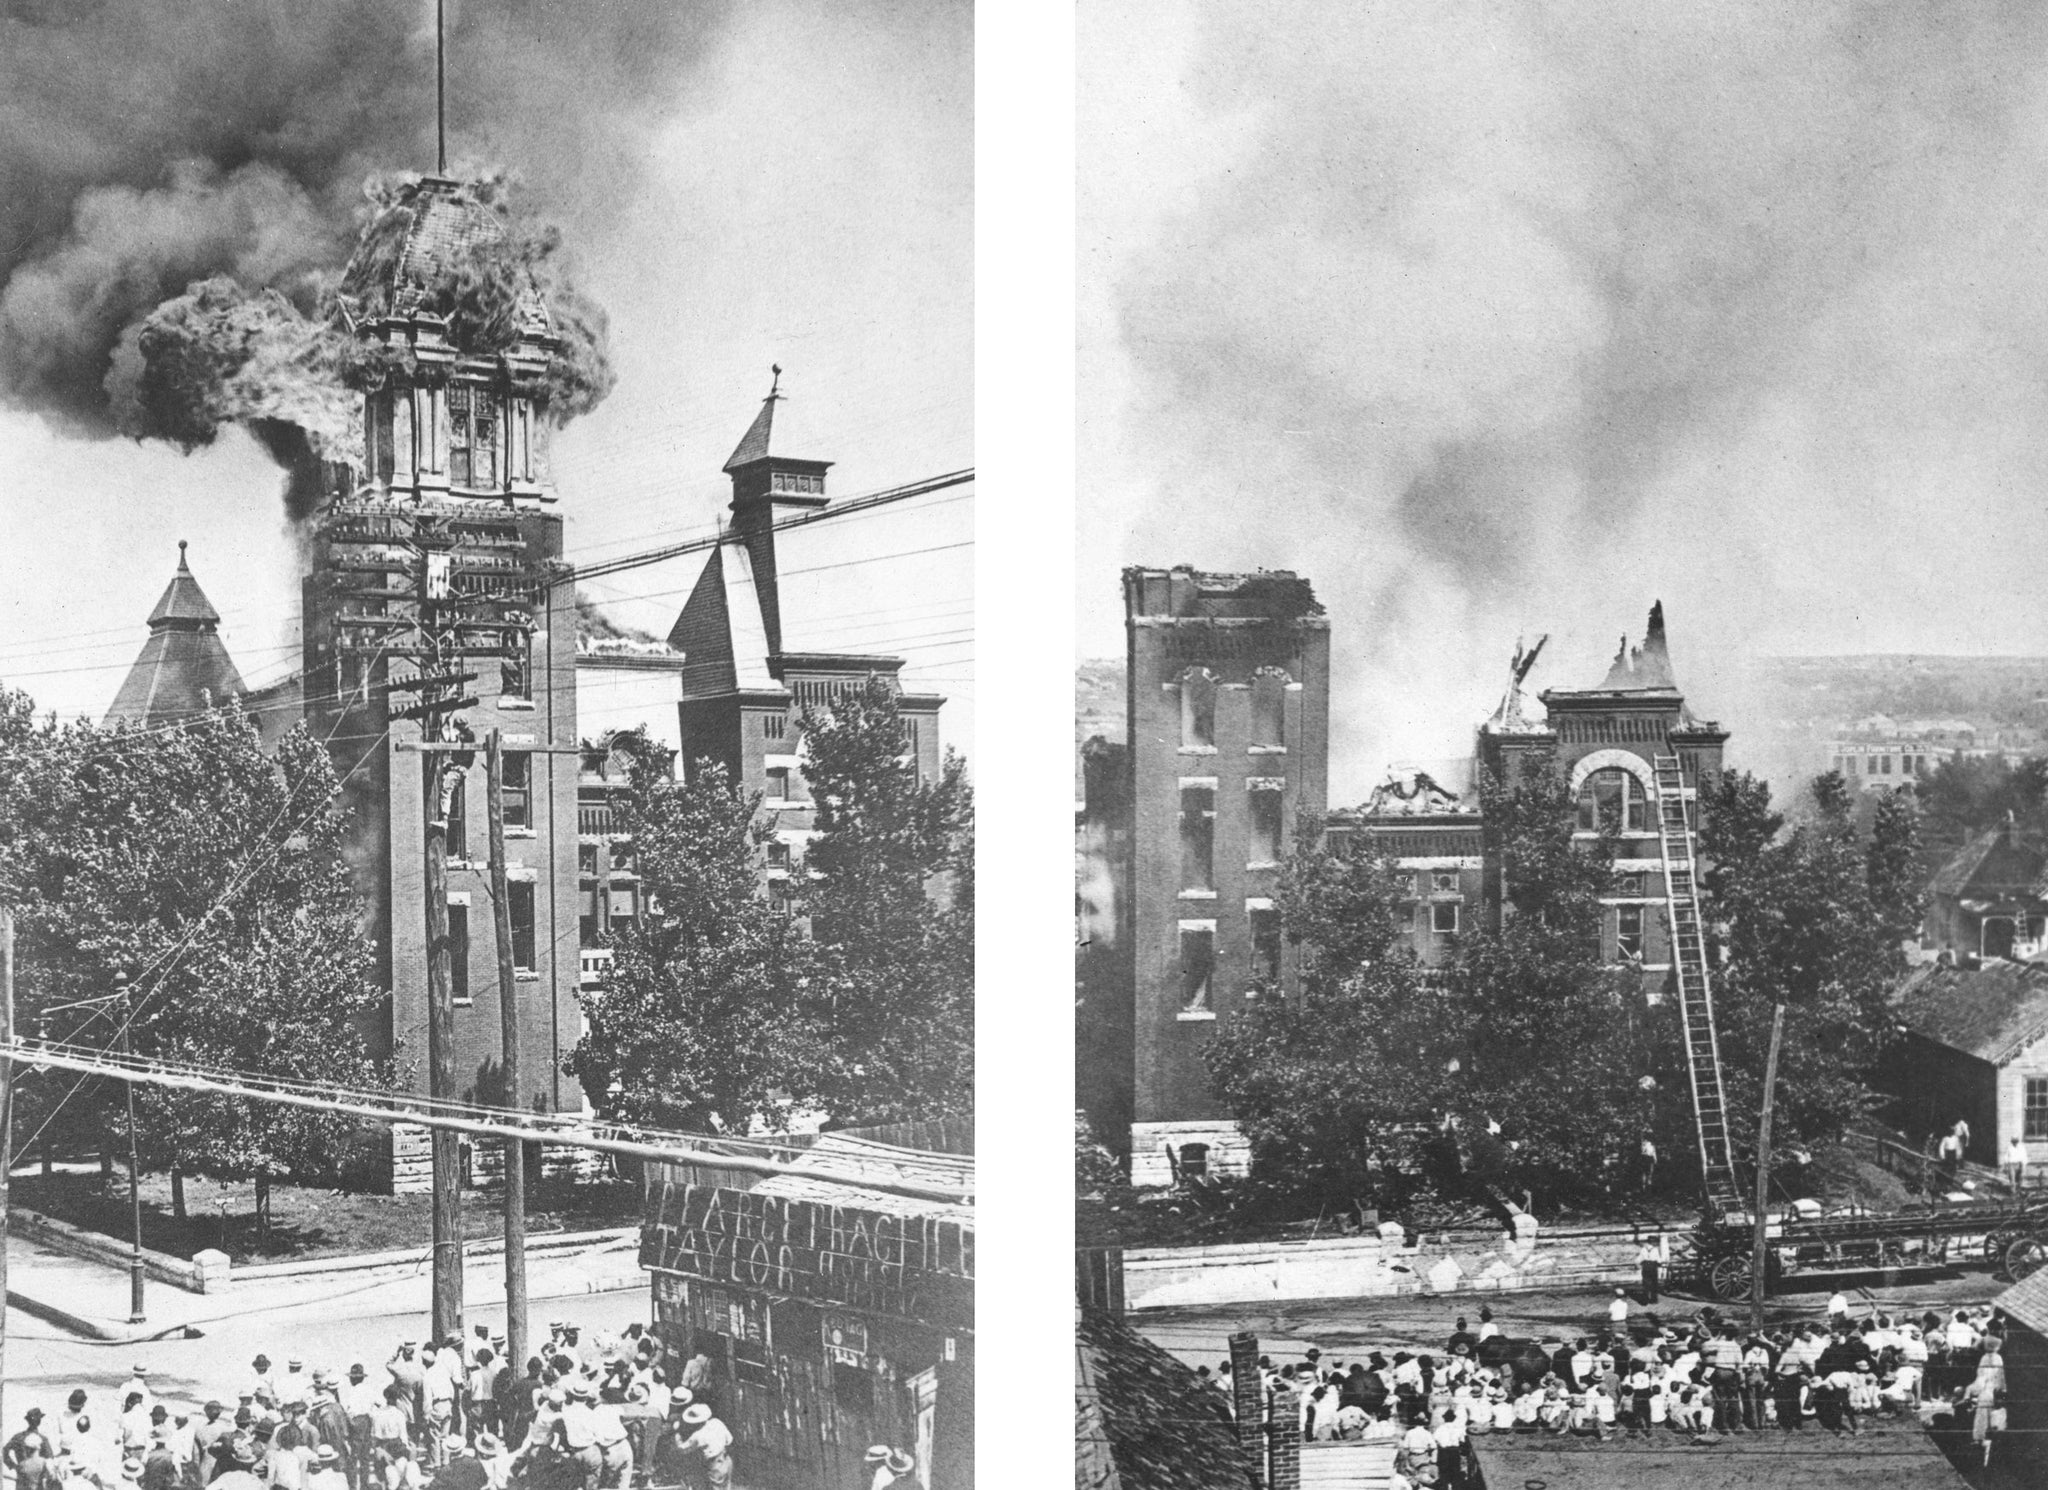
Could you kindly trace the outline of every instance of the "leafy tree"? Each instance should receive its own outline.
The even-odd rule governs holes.
[[[584,999],[590,1029],[564,1062],[601,1113],[616,1120],[705,1131],[746,1132],[755,1122],[781,1127],[793,1104],[817,1096],[819,1051],[824,1035],[813,1012],[823,977],[816,951],[789,917],[771,908],[760,894],[756,854],[767,831],[756,824],[759,800],[735,790],[724,767],[707,761],[687,784],[672,779],[668,752],[637,731],[613,737],[612,750],[627,760],[629,785],[620,825],[633,839],[640,876],[658,910],[618,935],[604,984]]]
[[[1369,847],[1345,854],[1324,843],[1320,820],[1305,814],[1297,832],[1297,849],[1283,869],[1276,899],[1285,933],[1301,949],[1298,994],[1285,1003],[1268,987],[1251,1007],[1221,1022],[1204,1055],[1218,1093],[1236,1116],[1251,1148],[1254,1176],[1279,1188],[1341,1202],[1379,1188],[1388,1155],[1413,1148],[1407,1130],[1431,1109],[1445,1058],[1439,991],[1427,982],[1398,926],[1402,890],[1388,861]]]
[[[804,711],[805,772],[814,795],[817,831],[803,862],[808,877],[797,899],[831,971],[813,1007],[826,1036],[821,1092],[832,1116],[846,1122],[912,1119],[971,1111],[973,1074],[973,802],[962,759],[949,751],[937,781],[922,781],[889,680],[872,675],[861,688]]]
[[[26,1030],[43,1023],[38,1011],[108,994],[119,971],[133,977],[133,1017],[126,1032],[138,1054],[264,1075],[375,1087],[389,1083],[388,1063],[372,1061],[363,1028],[385,997],[373,982],[361,907],[340,854],[344,819],[328,754],[299,726],[267,757],[251,722],[231,705],[172,729],[141,730],[30,726],[18,697],[0,712],[0,774],[27,783],[34,800],[11,803],[0,884],[19,916],[18,1019]],[[145,1163],[185,1173],[256,1181],[261,1224],[272,1181],[335,1178],[357,1127],[353,1119],[230,1098],[137,1087],[136,1103]],[[88,1082],[59,1087],[53,1079],[35,1083],[44,1109],[24,1116],[40,1126],[61,1106],[78,1118],[68,1136],[108,1132],[107,1113],[122,1100],[119,1087]],[[49,1015],[50,1037],[112,1047],[122,1021],[115,1007],[103,1005]]]
[[[1917,786],[1917,796],[1925,814],[1924,838],[1930,869],[1954,854],[1971,836],[2011,820],[2036,835],[2048,829],[2048,758],[2030,757],[2013,766],[2000,757],[1967,758],[1958,753],[1940,761]]]
[[[1768,805],[1768,787],[1745,774],[1725,776],[1706,814],[1701,851],[1714,861],[1705,911],[1716,969],[1714,993],[1727,1099],[1733,1113],[1757,1112],[1774,1006],[1783,1002],[1787,1011],[1774,1125],[1786,1141],[1812,1143],[1837,1136],[1872,1104],[1863,1078],[1885,1037],[1888,993],[1905,968],[1900,943],[1918,920],[1918,890],[1912,866],[1917,827],[1909,802],[1890,796],[1879,803],[1867,844],[1855,830],[1853,797],[1840,776],[1829,772],[1812,783],[1809,812],[1788,830]]]

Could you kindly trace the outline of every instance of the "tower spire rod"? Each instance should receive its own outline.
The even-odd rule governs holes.
[[[437,174],[445,176],[447,172],[447,143],[445,93],[445,39],[444,34],[445,0],[436,0],[437,126]]]

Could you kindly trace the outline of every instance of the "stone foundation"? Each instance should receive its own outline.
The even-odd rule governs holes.
[[[1131,1130],[1131,1183],[1137,1187],[1168,1187],[1174,1183],[1173,1165],[1166,1150],[1170,1147],[1179,1155],[1190,1144],[1206,1145],[1206,1172],[1212,1176],[1242,1176],[1248,1172],[1250,1160],[1248,1143],[1233,1120],[1224,1119],[1190,1121],[1134,1123]]]

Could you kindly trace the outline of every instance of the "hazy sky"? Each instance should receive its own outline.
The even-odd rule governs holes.
[[[511,166],[536,210],[561,222],[583,286],[608,310],[619,386],[605,405],[557,437],[555,469],[571,556],[608,557],[710,529],[730,495],[721,467],[767,392],[770,362],[783,365],[787,422],[811,456],[834,460],[832,491],[849,496],[973,464],[972,33],[967,4],[771,0],[680,6],[641,4],[451,6],[462,39],[450,57],[452,157]],[[195,455],[92,436],[53,394],[54,416],[19,410],[38,398],[14,359],[0,437],[0,678],[64,714],[102,714],[146,634],[142,621],[170,576],[183,537],[244,678],[260,685],[296,665],[298,588],[276,467],[241,433]],[[67,37],[0,19],[0,55],[24,38],[38,48],[38,101],[0,103],[0,131],[30,145],[0,148],[0,241],[16,260],[78,258],[80,227],[20,193],[25,180],[49,197],[110,182],[146,191],[169,180],[175,156],[203,155],[224,165],[281,159],[295,179],[352,191],[364,168],[431,165],[431,89],[418,96],[419,125],[390,125],[388,105],[415,101],[384,72],[431,80],[430,2],[313,5],[350,39],[338,63],[292,49],[332,44],[302,5],[130,4],[162,32],[156,52],[201,44],[242,56],[130,57],[123,96],[60,86]],[[808,645],[908,656],[907,684],[948,694],[947,736],[972,744],[972,500],[926,498],[914,520],[854,517],[838,530],[845,561],[803,637]],[[286,89],[229,141],[199,137],[213,113],[189,92],[233,93],[207,70],[267,76],[299,66],[381,78],[379,117],[365,120],[313,89]],[[589,587],[624,620],[666,633],[701,558],[618,575]],[[396,51],[366,52],[354,19],[373,13],[397,32]],[[233,11],[237,25],[218,35],[177,18]],[[122,67],[81,66],[73,76],[122,79]],[[165,113],[152,127],[126,116]],[[20,251],[32,230],[48,243]]]
[[[2035,563],[2048,532],[2048,8],[2033,3],[1491,4],[1440,0],[1319,6],[1090,0],[1081,7],[1078,651],[1121,655],[1120,566],[1294,567],[1312,578],[1333,619],[1333,800],[1358,800],[1389,760],[1457,754],[1498,697],[1517,634],[1554,633],[1531,687],[1596,684],[1624,629],[1637,639],[1652,600],[1665,601],[1678,677],[1698,707],[1742,733],[1747,658],[1804,651],[2048,652],[2048,616]]]

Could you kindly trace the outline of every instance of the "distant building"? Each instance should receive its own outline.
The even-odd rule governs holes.
[[[1924,928],[1935,953],[1966,962],[1988,959],[2030,960],[2041,955],[2044,929],[2048,929],[2048,852],[2020,841],[2010,823],[1977,834],[1933,877]]]
[[[246,693],[244,684],[218,633],[220,618],[188,568],[185,542],[180,541],[178,566],[168,586],[146,620],[150,635],[104,718],[104,725],[154,726],[192,718]]]
[[[1893,1016],[1901,1033],[1882,1059],[1877,1084],[1893,1098],[1893,1123],[1919,1145],[1948,1132],[1959,1118],[1970,1124],[1967,1158],[1985,1165],[2005,1163],[2007,1142],[2016,1135],[2024,1145],[2030,1167],[2048,1163],[2048,967],[2002,963],[1973,969],[1926,965],[1909,972],[1894,995]]]
[[[1294,957],[1284,943],[1273,897],[1299,812],[1324,810],[1327,778],[1328,622],[1307,581],[1286,572],[1223,574],[1183,568],[1126,570],[1128,746],[1090,747],[1086,802],[1081,815],[1086,907],[1076,905],[1082,927],[1079,1098],[1106,1143],[1128,1142],[1134,1183],[1168,1184],[1178,1172],[1242,1171],[1249,1159],[1242,1135],[1209,1085],[1201,1053],[1219,1027],[1258,997],[1292,992]]]
[[[1989,1301],[2004,1313],[2009,1321],[2004,1352],[2008,1385],[2008,1429],[2000,1438],[1995,1453],[2008,1484],[2048,1484],[2048,1269],[2038,1269]]]

